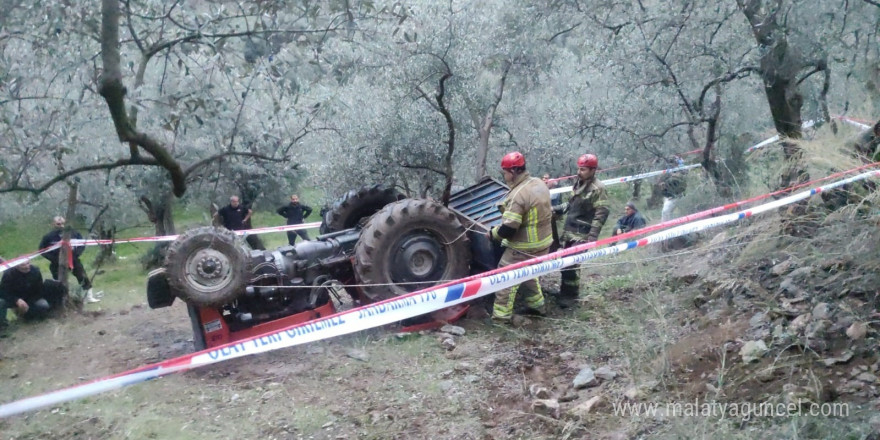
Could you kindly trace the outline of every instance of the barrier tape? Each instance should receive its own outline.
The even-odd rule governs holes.
[[[841,115],[836,115],[832,118],[838,119],[849,124],[862,129],[868,129],[872,128],[870,121],[867,121],[848,117]]]
[[[70,240],[72,246],[87,245],[106,245],[126,243],[174,241],[179,235],[170,235],[168,236],[156,236],[125,239],[96,239]],[[643,179],[676,171],[687,170],[701,166],[700,164],[692,164],[668,169],[649,172],[635,175],[609,179],[601,181],[606,186]],[[292,231],[319,227],[322,222],[314,222],[305,224],[258,228],[242,231],[233,231],[237,234],[243,236],[275,232]],[[37,256],[57,248],[57,245],[25,256],[17,257],[4,263],[0,263],[0,273],[25,261],[29,261]],[[778,134],[747,149],[746,153],[750,152],[779,140]],[[854,119],[838,115],[833,117],[863,128],[871,127],[861,123]],[[551,195],[568,192],[574,187],[571,186],[550,189]],[[548,180],[550,182],[556,182],[576,177],[577,176],[567,176]],[[695,149],[678,155],[680,156],[699,153],[703,149]],[[815,121],[808,121],[802,125],[804,129],[814,126]],[[599,172],[622,167],[631,164],[625,164],[617,167],[601,170]]]
[[[43,249],[42,249],[30,254],[26,254],[0,263],[0,274],[6,270],[16,266],[22,263],[27,262],[47,252],[58,249],[62,246],[60,242]]]
[[[142,237],[127,239],[93,239],[71,240],[71,245],[104,245],[124,243],[149,242],[168,241],[173,241],[179,237],[179,235],[162,236]],[[237,235],[246,236],[275,232],[292,231],[315,228],[320,226],[321,222],[311,222],[302,224],[257,228],[246,230],[231,231]]]
[[[108,245],[125,243],[173,241],[180,235],[170,235],[166,236],[160,236],[142,237],[126,239],[73,239],[69,241],[71,246],[77,246]],[[247,230],[233,231],[235,234],[243,236],[268,233],[273,232],[292,231],[315,228],[320,226],[321,222],[312,222],[303,224],[258,228]],[[59,242],[55,244],[31,254],[28,254],[0,263],[0,273],[1,273],[17,265],[31,260],[36,257],[61,247],[64,242]],[[68,263],[72,269],[72,251],[69,251]]]
[[[142,367],[125,373],[53,392],[0,405],[0,418],[92,395],[170,374],[241,357],[326,339],[392,323],[463,303],[518,284],[526,280],[544,275],[600,257],[614,254],[730,223],[800,201],[819,193],[870,177],[880,176],[880,170],[874,170],[793,195],[749,209],[726,215],[683,224],[638,240],[599,249],[592,249],[606,240],[577,246],[527,261],[524,267],[505,267],[492,274],[482,274],[445,285],[422,290],[354,309],[225,345]]]
[[[631,181],[644,179],[655,176],[678,171],[689,170],[694,168],[701,167],[701,164],[691,164],[663,170],[653,171],[635,175],[603,180],[601,182],[606,186],[608,186]],[[573,191],[573,186],[567,186],[551,189],[550,192],[551,195]]]
[[[638,162],[630,163],[626,163],[608,168],[602,168],[596,171],[598,173],[605,172],[617,169],[641,164],[645,163],[654,162],[654,160],[647,161]],[[546,180],[549,183],[555,183],[564,180],[572,179],[577,177],[577,175],[572,175],[568,176],[565,176]],[[704,150],[700,149],[696,149],[689,151],[685,152],[674,155],[679,157],[687,155],[696,154],[700,153]]]
[[[869,168],[880,166],[880,161],[836,173],[775,191],[702,211],[663,222],[611,237],[581,245],[578,249],[585,250],[646,234],[672,226],[676,226],[732,209],[744,206],[744,205],[780,195],[824,181],[831,180]],[[434,286],[433,288],[447,287],[457,283],[467,282],[483,276],[487,276],[522,267],[532,264],[533,259],[521,262],[461,279]],[[557,254],[552,254],[542,258],[549,258]]]
[[[745,152],[747,154],[758,149],[770,144],[777,142],[781,138],[780,135],[775,135],[753,146],[746,149]],[[802,124],[802,129],[807,129],[813,127],[816,123],[816,121],[810,120]]]
[[[746,149],[745,152],[747,154],[751,152],[773,143],[780,139],[780,135],[776,135]],[[841,116],[836,116],[834,117],[856,125],[869,129],[870,127],[845,117]],[[578,177],[575,175],[571,175],[547,180],[552,183]],[[816,123],[816,121],[810,120],[803,123],[801,128],[806,129],[813,127]],[[677,156],[681,156],[700,153],[704,150],[700,149],[696,149],[687,152],[678,154]],[[634,176],[629,176],[620,179],[629,179],[614,183],[620,183],[635,180],[640,180]],[[606,169],[601,169],[596,172],[600,172],[635,164],[624,164],[618,166]],[[650,176],[643,176],[641,178],[652,177]],[[609,179],[613,181],[615,179]]]

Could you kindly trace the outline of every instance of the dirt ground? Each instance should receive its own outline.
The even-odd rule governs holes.
[[[394,326],[311,345],[251,357],[164,378],[0,421],[4,438],[206,438],[311,438],[315,439],[396,438],[556,438],[540,432],[559,421],[535,419],[522,392],[528,384],[560,376],[570,368],[551,354],[565,350],[533,332],[546,325],[519,330],[493,327],[478,319],[458,322],[468,331],[451,351],[441,344],[436,333],[398,335]],[[65,319],[19,325],[2,343],[2,370],[5,401],[50,391],[188,353],[193,340],[183,304],[156,311],[140,304],[123,311],[74,314]]]
[[[204,438],[319,439],[447,439],[682,438],[877,438],[874,416],[880,404],[877,382],[854,382],[855,373],[877,374],[877,321],[869,318],[877,303],[878,281],[870,276],[878,261],[858,261],[837,268],[848,275],[826,281],[835,274],[820,268],[845,244],[851,255],[868,255],[878,242],[876,230],[818,232],[809,240],[775,237],[778,219],[700,238],[693,247],[669,252],[646,248],[585,266],[581,307],[574,312],[551,307],[549,316],[515,328],[493,325],[481,316],[456,322],[467,331],[462,337],[432,331],[405,335],[390,326],[317,343],[234,360],[0,420],[2,439],[200,439]],[[0,402],[4,403],[92,380],[191,352],[192,337],[184,303],[157,310],[149,309],[141,292],[105,292],[105,302],[87,306],[84,313],[38,323],[16,324],[8,337],[0,340]],[[723,402],[764,401],[799,395],[820,402],[848,403],[848,416],[749,420],[614,413],[616,404],[703,400]],[[822,346],[799,339],[794,320],[823,301],[832,305]],[[577,390],[572,382],[584,366],[610,369],[617,376]],[[756,363],[744,363],[739,354],[745,342],[763,337],[771,347]],[[824,278],[801,280],[771,269],[796,256],[791,268],[812,267]],[[843,316],[868,323],[865,337],[849,340]],[[801,284],[805,298],[792,303],[791,293],[779,288],[789,278]],[[784,343],[758,330],[772,331],[774,322],[794,335]],[[823,360],[850,352],[852,359],[826,367]],[[756,313],[768,313],[769,326],[755,326]],[[541,282],[552,291],[558,284],[558,275]],[[805,306],[786,314],[783,305],[796,307]]]

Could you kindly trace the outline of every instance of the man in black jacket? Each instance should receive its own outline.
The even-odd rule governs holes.
[[[645,227],[646,221],[642,215],[639,212],[633,202],[628,202],[625,207],[624,215],[618,219],[614,230],[612,236],[614,236],[625,233]]]
[[[45,318],[52,309],[60,308],[64,290],[63,285],[53,280],[48,280],[44,282],[39,268],[26,261],[4,272],[0,281],[0,329],[7,327],[6,314],[10,307],[20,316],[26,319],[38,319]]]
[[[277,213],[287,219],[286,225],[291,225],[302,224],[305,218],[306,218],[312,213],[312,208],[304,204],[300,204],[298,195],[291,195],[289,204],[278,209]],[[295,231],[287,231],[288,240],[290,245],[294,245],[298,234],[305,240],[309,240],[309,236],[305,230],[299,230]]]
[[[229,205],[225,206],[217,211],[215,216],[219,217],[221,224],[227,229],[233,231],[245,230],[250,229],[248,222],[253,212],[252,210],[242,205],[238,196],[231,196]]]
[[[92,285],[79,258],[86,246],[81,245],[72,247],[72,260],[73,264],[72,271],[86,295],[84,301],[88,303],[93,303],[101,300],[92,291]],[[66,222],[64,217],[56,216],[53,220],[53,230],[44,235],[39,245],[39,249],[44,249],[53,245],[61,241]],[[53,279],[59,280],[59,265],[60,249],[55,249],[42,255],[45,258],[50,262],[50,269]],[[82,239],[81,234],[75,230],[70,230],[70,239]]]
[[[250,230],[252,226],[250,221],[253,211],[248,203],[242,203],[237,195],[229,198],[230,203],[226,206],[218,210],[214,215],[226,229],[233,231]],[[266,249],[262,241],[258,235],[246,235],[245,240],[253,250],[264,250]]]

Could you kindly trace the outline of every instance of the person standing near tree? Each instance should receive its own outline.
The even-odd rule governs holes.
[[[232,231],[239,231],[251,229],[249,222],[253,211],[242,205],[238,196],[232,195],[229,200],[229,204],[220,209],[215,213],[215,217],[218,217],[223,227]],[[266,250],[258,236],[247,235],[246,240],[252,249],[261,250]]]
[[[565,214],[564,221],[564,230],[560,241],[563,248],[569,248],[582,244],[596,241],[609,214],[609,203],[607,193],[604,184],[595,177],[598,166],[597,156],[590,154],[584,154],[577,159],[577,180],[573,187],[569,201],[553,208],[556,214]],[[561,285],[557,301],[561,309],[574,307],[579,294],[579,266],[561,271]]]
[[[673,219],[674,212],[677,202],[685,193],[687,185],[686,176],[680,171],[662,175],[659,182],[659,187],[664,201],[661,213],[661,222],[665,222]]]
[[[72,266],[72,273],[78,281],[82,289],[85,293],[84,301],[87,303],[94,303],[100,301],[99,295],[92,292],[92,285],[79,258],[85,249],[84,245],[72,246],[71,252]],[[53,230],[43,236],[39,245],[39,249],[44,249],[62,241],[63,233],[66,223],[65,217],[57,216],[53,220]],[[50,262],[50,269],[53,279],[59,280],[59,264],[67,264],[67,262],[59,262],[60,253],[60,249],[55,249],[41,255]],[[81,234],[75,230],[70,230],[70,238],[81,240],[82,238]]]
[[[233,231],[245,230],[248,229],[247,224],[252,214],[252,210],[244,208],[241,204],[238,196],[231,196],[229,200],[229,204],[218,210],[215,215],[220,219],[222,225],[227,229]]]
[[[307,217],[311,214],[312,208],[306,205],[300,203],[298,195],[295,194],[290,196],[290,204],[280,207],[276,212],[287,219],[286,224],[289,225],[293,225],[302,224]],[[297,230],[295,231],[287,231],[288,242],[291,246],[295,244],[297,236],[301,237],[305,240],[309,240],[309,236],[305,230]]]

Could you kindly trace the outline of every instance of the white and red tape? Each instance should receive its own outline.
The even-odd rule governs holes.
[[[532,278],[538,277],[600,257],[621,252],[727,224],[809,198],[813,195],[870,177],[880,177],[880,170],[866,172],[809,190],[800,192],[762,205],[730,214],[686,223],[638,240],[601,248],[595,248],[623,237],[614,237],[563,250],[510,267],[471,277],[321,318],[274,332],[150,365],[110,377],[98,379],[92,382],[0,405],[0,418],[92,395],[174,373],[241,357],[326,339],[396,322],[456,305],[490,294]],[[644,229],[622,236],[630,237]],[[735,203],[717,209],[740,205]],[[687,220],[689,216],[675,221]]]

